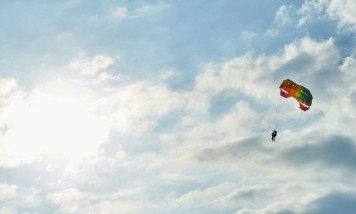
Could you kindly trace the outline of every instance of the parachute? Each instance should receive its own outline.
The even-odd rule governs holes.
[[[312,103],[312,99],[313,99],[312,95],[308,89],[302,86],[295,83],[289,79],[287,79],[283,81],[279,88],[280,88],[280,95],[285,98],[292,97],[293,97],[298,101],[300,105],[300,109],[302,109],[304,111],[309,110],[310,107]]]

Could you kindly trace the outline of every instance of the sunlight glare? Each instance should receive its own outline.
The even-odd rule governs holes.
[[[17,115],[11,127],[5,135],[5,146],[6,154],[19,161],[28,162],[32,161],[36,156],[44,153],[49,154],[59,154],[71,159],[79,159],[85,156],[94,154],[99,152],[100,145],[105,142],[108,138],[109,131],[103,120],[97,116],[86,106],[77,99],[72,97],[42,94],[36,94],[29,102],[26,106],[17,106]]]

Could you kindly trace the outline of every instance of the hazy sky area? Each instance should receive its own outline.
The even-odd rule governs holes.
[[[356,214],[356,1],[352,0],[215,0],[148,0],[1,0],[0,8],[0,214],[220,214]],[[314,99],[310,110],[302,112],[296,99],[280,97],[279,85],[287,78],[310,89]],[[278,131],[276,141],[272,143],[270,134],[274,128]]]

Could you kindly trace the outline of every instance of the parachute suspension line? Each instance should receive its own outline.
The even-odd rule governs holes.
[[[205,185],[202,187],[200,191],[203,191],[217,180],[218,180],[218,178],[222,177],[231,169],[240,161],[244,159],[246,157],[252,152],[256,149],[263,143],[265,139],[271,135],[272,134],[269,134],[265,137],[259,142],[249,150],[241,156],[235,160],[232,164],[228,166],[221,172],[209,182]]]
[[[294,121],[289,118],[291,117],[288,117],[289,110],[295,108],[290,105],[286,104],[288,105],[283,105],[279,112],[280,113],[280,117],[274,121],[278,121],[274,124],[274,130],[278,131],[280,132],[281,130],[280,129],[284,130],[289,123],[293,122]]]
[[[261,139],[258,143],[245,153],[241,156],[239,158],[235,159],[233,163],[228,166],[218,174],[214,177],[202,187],[198,190],[198,192],[202,192],[203,191],[213,184],[216,181],[220,178],[224,176],[227,172],[235,166],[237,165],[237,163],[244,159],[246,157],[255,150],[262,145],[262,144],[267,138],[271,136],[271,134],[268,134],[268,135]],[[182,202],[173,212],[172,214],[174,214],[176,213],[183,207]]]
[[[282,123],[280,122],[284,119],[282,118],[286,118],[286,114],[288,110],[289,107],[290,109],[290,106],[288,105],[279,105],[276,111],[274,112],[277,112],[279,114],[277,118],[276,116],[273,122],[273,130],[276,130],[282,126],[281,124],[283,124],[283,125],[287,122],[289,121],[286,121]]]
[[[276,130],[280,128],[285,127],[285,125],[291,122],[290,120],[286,120],[282,123],[279,123],[277,127],[276,125],[275,131]]]

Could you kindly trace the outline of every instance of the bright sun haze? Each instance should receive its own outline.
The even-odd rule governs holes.
[[[70,159],[79,159],[87,155],[91,155],[96,153],[100,150],[100,145],[106,141],[108,137],[108,131],[102,120],[91,111],[89,107],[81,101],[80,97],[73,97],[57,94],[56,95],[41,93],[37,93],[26,103],[17,103],[16,116],[14,116],[12,126],[5,138],[7,152],[12,158],[26,162],[33,160],[37,155],[44,154],[58,154]]]

